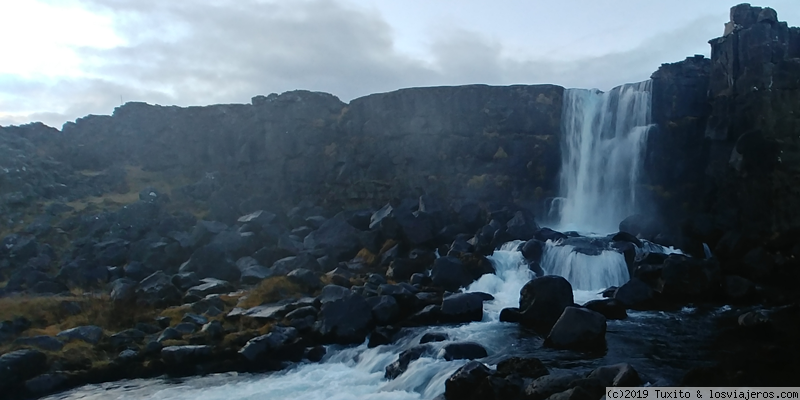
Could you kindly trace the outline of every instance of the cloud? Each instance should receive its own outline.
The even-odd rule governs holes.
[[[700,18],[687,25],[648,39],[642,46],[629,51],[567,62],[510,56],[501,42],[474,31],[458,29],[441,32],[430,40],[429,57],[423,59],[402,53],[395,48],[393,28],[376,12],[352,7],[333,0],[310,0],[271,2],[253,0],[172,2],[153,0],[78,0],[91,11],[112,16],[116,33],[126,44],[108,49],[76,48],[83,61],[82,67],[87,77],[40,81],[0,75],[0,105],[6,114],[0,116],[0,125],[38,119],[55,126],[89,113],[109,114],[121,101],[135,100],[161,104],[198,105],[248,101],[253,95],[302,89],[330,92],[347,101],[359,96],[406,87],[482,83],[503,85],[516,84],[554,83],[570,87],[596,87],[607,89],[622,83],[646,79],[663,62],[676,61],[707,47],[705,40],[714,36],[718,22]]]

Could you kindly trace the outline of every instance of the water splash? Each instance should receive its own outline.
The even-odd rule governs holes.
[[[575,246],[547,241],[542,258],[541,265],[546,274],[562,276],[569,281],[574,290],[589,291],[596,291],[605,289],[611,286],[619,286],[630,280],[629,271],[623,255],[613,250],[602,250],[598,255],[588,255],[577,251]]]
[[[564,96],[562,123],[563,133],[561,179],[560,183],[562,200],[552,204],[558,208],[553,212],[559,215],[559,230],[586,230],[599,233],[613,232],[624,218],[635,213],[637,208],[635,192],[648,131],[651,126],[651,80],[639,83],[624,85],[605,93],[596,90],[568,89]]]

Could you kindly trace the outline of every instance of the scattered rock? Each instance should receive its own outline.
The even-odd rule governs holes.
[[[545,345],[557,348],[568,349],[590,350],[605,347],[606,319],[602,314],[586,309],[574,307],[567,307],[550,332],[545,341]]]
[[[441,356],[446,360],[449,361],[461,359],[468,359],[470,360],[483,358],[488,356],[486,349],[478,343],[470,342],[460,342],[458,343],[449,343],[444,346],[440,352]]]
[[[565,308],[574,305],[572,288],[568,281],[562,277],[553,275],[541,276],[530,281],[521,289],[520,296],[521,323],[542,333],[549,332],[555,323],[561,316]]]
[[[489,398],[481,390],[487,378],[492,375],[492,371],[482,363],[475,361],[470,361],[459,369],[445,381],[445,398],[451,400],[460,400],[483,399]]]
[[[81,326],[76,328],[68,329],[57,334],[57,337],[69,340],[80,340],[92,344],[97,344],[104,335],[102,327],[97,326]]]

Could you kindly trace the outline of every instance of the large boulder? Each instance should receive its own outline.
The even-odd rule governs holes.
[[[173,305],[179,302],[182,295],[178,288],[173,285],[170,277],[160,271],[157,271],[140,282],[139,286],[136,291],[137,301],[148,305],[163,306]]]
[[[460,293],[443,298],[440,311],[440,321],[446,323],[461,323],[479,321],[483,320],[483,299],[480,294],[472,293]]]
[[[458,400],[485,399],[490,398],[484,392],[487,380],[492,375],[492,371],[482,363],[475,361],[470,361],[459,369],[445,381],[445,392],[444,397],[448,400]]]
[[[357,344],[362,343],[373,324],[372,309],[365,299],[361,295],[351,294],[351,295],[332,301],[322,304],[321,311],[318,318],[319,324],[318,331],[324,341],[331,343],[346,344]]]
[[[62,331],[56,335],[57,337],[69,340],[80,340],[92,344],[97,344],[104,335],[102,327],[90,325],[91,326],[82,326]]]
[[[441,287],[449,291],[456,291],[460,288],[468,285],[473,282],[473,278],[459,259],[451,256],[436,258],[431,274],[431,278],[435,286]]]
[[[654,292],[648,285],[638,278],[633,278],[615,290],[613,297],[626,307],[632,309],[645,309],[651,306],[654,299]]]
[[[572,288],[569,282],[563,277],[552,275],[538,277],[528,282],[520,291],[520,303],[521,323],[525,326],[532,328],[543,334],[549,332],[566,308],[574,304]]]
[[[353,257],[360,250],[359,230],[349,224],[343,215],[339,214],[323,223],[320,228],[312,232],[305,237],[303,243],[305,248],[310,251],[316,256],[321,256],[328,255],[340,261],[344,261]]]
[[[36,350],[18,350],[1,355],[0,358],[0,388],[4,391],[10,391],[14,386],[22,383],[27,380],[47,371],[47,358],[45,354]]]
[[[298,336],[297,330],[292,327],[285,327],[275,326],[269,333],[252,339],[238,352],[246,360],[251,363],[262,363],[273,360],[288,360],[299,361],[302,357],[304,348],[301,346],[291,346]]]
[[[520,249],[524,258],[529,262],[540,262],[544,251],[545,243],[536,239],[532,239],[522,244]]]
[[[592,350],[605,347],[605,335],[607,326],[606,319],[602,314],[587,309],[575,307],[567,307],[561,316],[552,328],[545,341],[545,345],[556,348],[567,349]]]
[[[395,322],[400,314],[400,307],[394,297],[386,295],[370,297],[366,299],[372,308],[372,314],[373,318],[378,325],[387,325]]]
[[[239,281],[241,273],[232,258],[227,254],[222,246],[212,243],[200,248],[194,252],[189,260],[180,267],[180,273],[195,272],[199,278],[214,278],[232,282]]]

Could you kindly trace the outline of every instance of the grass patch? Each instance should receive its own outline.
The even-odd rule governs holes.
[[[301,286],[291,281],[285,276],[267,278],[245,295],[240,301],[238,306],[244,308],[249,308],[258,306],[264,304],[273,303],[285,299],[296,299],[302,297],[304,291]]]
[[[112,332],[129,328],[140,322],[151,322],[157,314],[157,310],[133,304],[113,303],[106,295],[98,296],[87,295],[83,296],[51,296],[45,297],[15,296],[0,298],[0,320],[10,320],[18,316],[25,317],[32,323],[32,327],[23,334],[27,336],[46,335],[53,336],[64,330],[85,325],[96,325]]]

